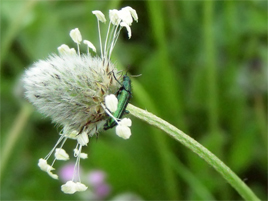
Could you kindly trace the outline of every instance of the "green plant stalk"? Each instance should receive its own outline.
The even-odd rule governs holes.
[[[199,196],[200,200],[216,200],[208,189],[188,168],[179,160],[178,159],[174,153],[169,153],[167,157],[169,158],[169,161],[168,161],[174,168],[177,174],[195,193],[195,194]]]
[[[27,103],[25,103],[22,107],[16,118],[10,131],[7,135],[7,137],[1,150],[0,170],[0,180],[1,182],[3,172],[12,153],[16,144],[21,136],[21,135],[23,132],[22,131],[28,120],[28,119],[32,113],[33,109],[32,106]]]
[[[10,23],[6,31],[3,35],[4,40],[3,41],[1,45],[0,60],[0,64],[4,63],[5,57],[14,39],[20,31],[22,22],[37,2],[34,0],[29,0],[25,2],[23,7],[22,8],[19,13],[16,14],[17,17]],[[0,69],[2,66],[3,65],[0,65]]]
[[[213,25],[214,15],[213,17],[214,2],[212,1],[204,1],[204,48],[206,61],[207,79],[207,87],[208,93],[207,97],[208,109],[209,124],[212,136],[213,135],[217,135],[219,130],[218,125],[219,114],[218,109],[218,102],[217,81],[217,77],[215,57],[215,51],[216,53],[215,47],[213,29]]]
[[[192,138],[183,132],[167,122],[156,116],[151,113],[136,107],[130,104],[129,103],[127,109],[130,113],[130,114],[162,130],[181,143],[197,154],[202,158],[224,177],[223,178],[227,180],[245,200],[260,200],[242,180],[227,166],[212,153]]]

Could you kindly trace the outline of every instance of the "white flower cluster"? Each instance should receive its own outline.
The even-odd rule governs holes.
[[[110,59],[111,54],[118,38],[120,32],[123,27],[125,27],[126,28],[128,33],[128,37],[131,38],[131,31],[130,27],[133,21],[133,18],[137,23],[138,21],[138,17],[136,11],[132,8],[128,6],[126,7],[125,7],[120,10],[112,9],[114,10],[109,10],[109,15],[110,21],[105,41],[104,49],[102,48],[102,44],[100,30],[99,21],[105,23],[106,21],[104,14],[100,11],[92,11],[93,14],[96,15],[98,22],[98,27],[99,35],[101,50],[101,57],[103,58]],[[110,46],[107,46],[109,42]],[[112,28],[110,27],[113,26]]]
[[[138,17],[136,11],[130,7],[125,7],[120,10],[109,10],[109,16],[110,20],[104,45],[102,47],[102,42],[99,22],[107,22],[104,15],[100,10],[91,12],[97,17],[99,38],[100,43],[101,57],[91,55],[90,50],[96,53],[96,48],[89,40],[82,40],[82,36],[78,28],[76,28],[70,31],[70,36],[77,45],[77,52],[74,48],[70,48],[65,44],[61,45],[58,49],[60,55],[52,55],[46,60],[41,60],[33,64],[33,66],[26,71],[23,79],[26,92],[26,96],[37,108],[42,113],[52,118],[53,122],[57,123],[63,127],[59,139],[54,147],[45,158],[39,159],[38,166],[50,176],[55,179],[58,179],[58,175],[51,172],[56,169],[53,166],[56,160],[69,160],[70,158],[63,146],[67,139],[77,140],[77,144],[74,150],[74,156],[76,160],[73,179],[62,185],[61,190],[65,193],[72,194],[78,191],[84,191],[88,188],[81,182],[79,172],[80,159],[87,159],[87,154],[82,152],[82,147],[87,145],[89,141],[89,136],[92,136],[102,129],[109,116],[114,119],[117,124],[116,129],[116,134],[123,139],[128,139],[131,134],[130,127],[132,123],[129,118],[118,119],[111,114],[117,110],[118,102],[117,97],[114,95],[121,86],[118,82],[122,76],[110,61],[110,57],[122,28],[126,28],[130,39],[131,31],[130,27],[133,20],[138,21]],[[79,47],[82,41],[87,47],[87,54],[80,54]],[[50,166],[47,161],[54,152],[54,159]]]
[[[120,120],[116,119],[110,112],[115,112],[117,109],[118,100],[114,94],[110,94],[105,97],[105,103],[106,107],[103,105],[102,105],[107,114],[113,118],[117,123],[116,130],[116,134],[120,137],[124,139],[128,139],[131,135],[131,131],[129,127],[132,125],[131,119],[127,118],[124,118]],[[107,109],[108,107],[108,111]]]
[[[77,176],[79,181],[80,182],[74,182],[73,180],[69,181],[65,184],[61,188],[64,193],[71,194],[76,192],[77,191],[83,191],[87,189],[87,187],[83,184],[80,181],[79,171],[79,167],[80,159],[84,159],[89,158],[87,154],[81,152],[82,148],[82,146],[86,146],[88,144],[89,140],[87,133],[83,132],[83,133],[78,135],[78,134],[71,133],[69,137],[77,140],[77,145],[75,149],[74,150],[74,156],[77,158],[75,166],[74,177]],[[58,179],[58,175],[50,171],[54,170],[53,165],[56,160],[61,160],[65,161],[69,160],[69,156],[63,148],[62,148],[67,138],[65,138],[67,137],[62,135],[54,147],[50,152],[44,159],[42,158],[39,159],[38,165],[40,169],[48,173],[48,175],[52,177],[54,179]],[[48,164],[47,161],[53,153],[55,158],[51,165]],[[61,142],[61,144],[60,148],[55,148],[60,144]]]

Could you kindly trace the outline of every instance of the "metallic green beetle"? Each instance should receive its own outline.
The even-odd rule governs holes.
[[[122,116],[127,112],[126,109],[127,106],[131,97],[131,82],[130,78],[126,75],[123,76],[123,81],[122,85],[119,89],[117,93],[118,105],[117,110],[113,113],[111,114],[117,119],[121,119]],[[109,117],[104,126],[104,130],[108,130],[108,129],[112,128],[117,125],[116,121],[111,117]]]

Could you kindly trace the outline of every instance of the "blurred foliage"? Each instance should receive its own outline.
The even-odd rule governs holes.
[[[75,47],[69,36],[69,30],[78,27],[85,38],[98,45],[96,18],[90,11],[100,10],[107,15],[109,9],[118,8],[128,5],[136,9],[139,16],[139,22],[132,25],[132,38],[128,40],[126,32],[123,30],[114,52],[112,60],[121,68],[132,74],[142,74],[141,78],[133,78],[133,97],[131,103],[154,113],[186,132],[214,153],[242,178],[262,200],[267,200],[267,58],[267,1],[261,1],[45,1],[17,1],[1,0],[1,157],[7,159],[1,177],[1,200],[80,200],[79,195],[64,195],[60,190],[61,182],[51,179],[37,167],[37,161],[49,152],[58,138],[59,129],[52,125],[49,118],[45,118],[36,112],[23,98],[23,89],[19,80],[25,69],[39,59],[45,59],[49,54],[57,52],[57,47],[64,43]],[[133,118],[132,137],[126,141],[115,136],[114,130],[101,133],[98,139],[93,138],[86,150],[90,159],[81,161],[81,165],[85,170],[98,169],[106,171],[108,180],[112,188],[112,193],[109,199],[124,192],[132,192],[146,200],[240,200],[241,198],[222,177],[197,156],[161,132]],[[71,150],[76,142],[67,142],[67,150]],[[59,162],[55,166],[58,170],[64,163]],[[14,135],[13,144],[8,141]]]

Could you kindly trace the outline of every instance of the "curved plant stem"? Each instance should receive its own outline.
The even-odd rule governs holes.
[[[260,200],[242,180],[228,167],[212,153],[192,138],[184,133],[183,132],[167,122],[154,115],[153,114],[129,104],[128,105],[127,110],[134,116],[162,130],[181,143],[197,154],[202,158],[224,177],[237,191],[245,200]]]

